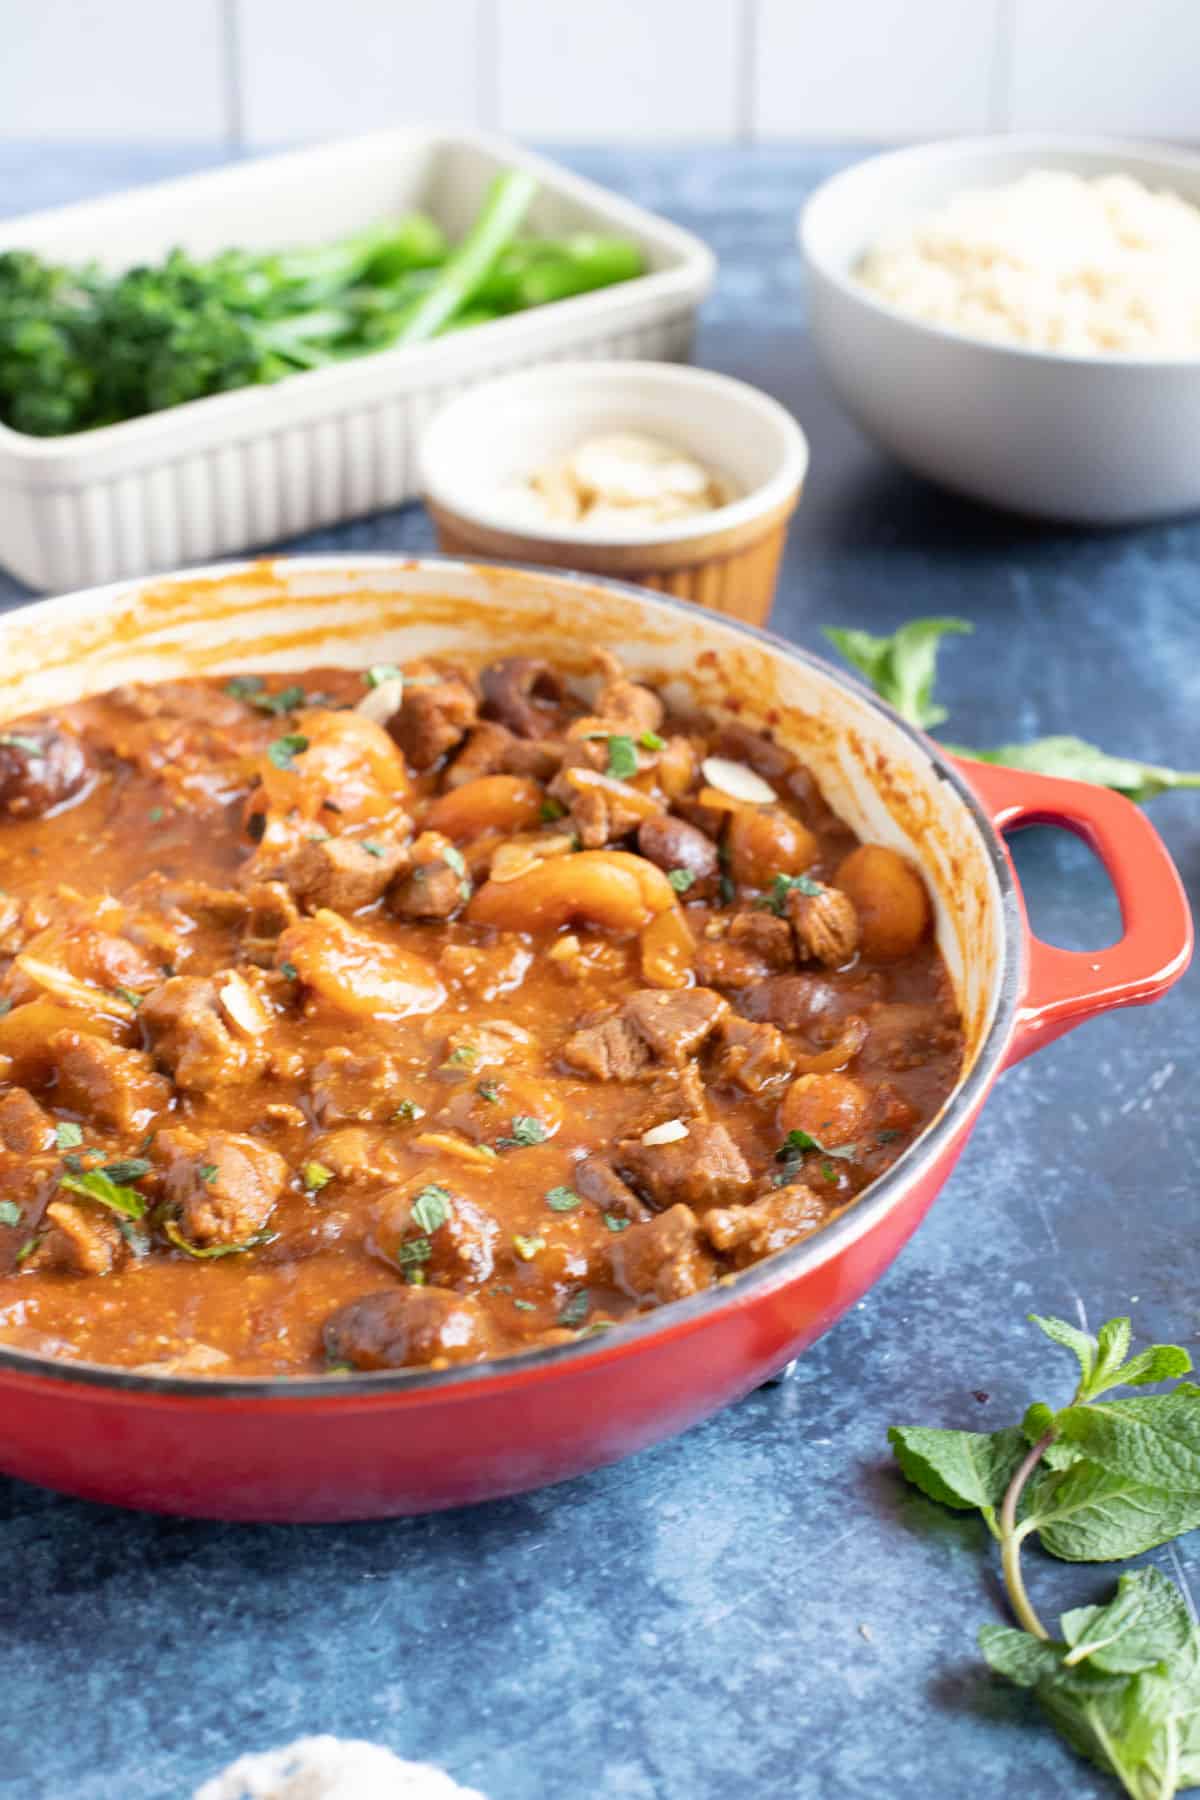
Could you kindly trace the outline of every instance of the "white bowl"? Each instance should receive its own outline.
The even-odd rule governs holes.
[[[645,251],[648,273],[613,287],[573,297],[417,345],[399,347],[290,377],[271,386],[241,388],[91,431],[54,438],[27,437],[0,424],[0,562],[34,588],[78,588],[197,561],[387,508],[414,497],[416,439],[431,414],[452,395],[502,370],[560,357],[687,356],[696,312],[715,275],[715,259],[694,235],[518,146],[473,130],[412,126],[266,158],[0,224],[0,249],[28,248],[59,262],[99,261],[113,270],[161,257],[175,243],[204,256],[236,243],[256,248],[328,241],[414,205],[430,211],[454,237],[463,234],[499,170],[523,167],[539,181],[528,224],[542,234],[591,229],[631,236]]]
[[[898,151],[862,162],[827,181],[814,194],[800,217],[799,236],[807,274],[811,334],[839,397],[865,432],[913,470],[965,495],[1035,516],[1091,524],[1126,524],[1200,509],[1200,358],[1065,354],[991,343],[911,318],[878,299],[854,277],[861,255],[883,235],[967,188],[1011,183],[1030,168],[1065,170],[1089,176],[1120,171],[1200,205],[1200,157],[1118,139],[1016,136],[966,139]]]

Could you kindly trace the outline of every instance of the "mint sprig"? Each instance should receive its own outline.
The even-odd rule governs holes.
[[[1021,1424],[985,1434],[909,1426],[892,1428],[888,1437],[905,1478],[941,1505],[980,1512],[997,1539],[1007,1595],[1020,1629],[989,1624],[979,1634],[980,1649],[995,1672],[1035,1692],[1043,1710],[1074,1749],[1116,1777],[1132,1800],[1163,1800],[1200,1782],[1200,1634],[1182,1594],[1154,1567],[1123,1574],[1109,1603],[1064,1613],[1054,1637],[1039,1618],[1025,1586],[1021,1549],[1035,1535],[1045,1551],[1065,1561],[1113,1561],[1141,1554],[1200,1524],[1200,1386],[1179,1378],[1191,1372],[1190,1354],[1178,1345],[1154,1345],[1132,1356],[1130,1321],[1109,1320],[1095,1336],[1058,1319],[1030,1316],[1044,1334],[1075,1357],[1079,1380],[1067,1406],[1034,1403]],[[1114,1389],[1176,1383],[1165,1392],[1116,1395]]]
[[[911,722],[927,730],[942,723],[949,714],[933,698],[941,641],[945,636],[970,634],[974,628],[967,620],[951,617],[930,617],[911,620],[886,637],[855,629],[825,627],[824,634],[848,663],[863,676],[871,687]],[[1200,771],[1182,771],[1118,756],[1071,735],[1055,734],[1023,743],[983,749],[946,745],[949,750],[974,759],[1111,788],[1140,803],[1170,789],[1200,787]]]

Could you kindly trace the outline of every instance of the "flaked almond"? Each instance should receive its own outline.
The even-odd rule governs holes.
[[[765,780],[745,764],[717,756],[704,758],[702,770],[707,781],[713,788],[744,804],[767,805],[775,802],[778,796]]]
[[[676,1118],[664,1122],[645,1131],[641,1136],[641,1142],[644,1146],[651,1147],[673,1143],[685,1139],[689,1136],[688,1126],[680,1119]]]
[[[433,1153],[457,1156],[462,1161],[478,1168],[492,1168],[498,1160],[496,1152],[489,1146],[471,1143],[449,1132],[424,1132],[414,1137],[410,1142],[416,1147]]]
[[[230,974],[218,991],[218,999],[222,1010],[231,1024],[242,1033],[251,1037],[260,1037],[271,1027],[271,1016],[259,997],[239,974]]]
[[[495,850],[489,869],[489,880],[501,884],[517,879],[534,869],[542,859],[529,844],[503,843]]]
[[[542,833],[535,841],[538,856],[542,859],[551,858],[574,853],[578,847],[578,841],[572,833]]]
[[[649,817],[660,812],[662,808],[659,802],[641,790],[618,778],[584,767],[574,767],[563,771],[562,780],[578,792],[600,792],[605,793],[642,817]]]
[[[131,1020],[137,1015],[134,1001],[80,981],[67,971],[26,954],[20,954],[14,960],[13,967],[19,974],[39,988],[68,1005],[126,1020]]]
[[[385,725],[401,707],[403,696],[404,680],[399,675],[382,681],[364,696],[354,709],[361,715],[381,725]]]

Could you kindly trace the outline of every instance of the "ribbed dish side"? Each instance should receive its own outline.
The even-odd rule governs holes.
[[[4,497],[6,560],[18,577],[39,590],[66,591],[159,571],[274,542],[400,504],[417,496],[416,446],[432,415],[469,385],[542,361],[613,359],[685,360],[691,350],[696,308],[690,305],[663,317],[561,346],[552,353],[504,360],[474,372],[470,380],[423,388],[275,431],[267,428],[254,438],[176,457],[108,480],[40,491],[13,489]]]

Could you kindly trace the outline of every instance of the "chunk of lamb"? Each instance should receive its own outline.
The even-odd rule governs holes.
[[[585,1198],[591,1201],[604,1212],[639,1223],[651,1217],[648,1210],[631,1188],[621,1178],[607,1161],[594,1155],[582,1161],[576,1166],[572,1180],[575,1190]]]
[[[713,754],[746,765],[778,789],[795,765],[792,756],[767,735],[735,720],[731,720],[722,725],[713,744]]]
[[[850,897],[834,887],[810,881],[807,885],[815,893],[794,887],[787,895],[787,912],[800,958],[814,960],[829,968],[840,967],[850,961],[858,949],[861,935],[858,914]]]
[[[738,1147],[724,1126],[695,1119],[687,1125],[687,1136],[664,1143],[645,1144],[640,1137],[618,1142],[614,1158],[617,1169],[661,1211],[680,1203],[695,1208],[728,1205],[744,1199],[753,1185],[753,1176]]]
[[[281,934],[300,919],[300,911],[288,888],[280,881],[257,883],[248,889],[245,897],[249,908],[242,939],[242,953],[245,959],[259,966],[270,966],[274,960],[275,947]]]
[[[562,1048],[563,1061],[572,1069],[600,1080],[626,1080],[638,1078],[654,1064],[679,1067],[702,1047],[728,1010],[728,1002],[711,990],[697,988],[676,991],[644,990],[627,999],[617,1013],[575,1032]]]
[[[311,1160],[328,1169],[339,1183],[351,1189],[378,1188],[396,1183],[402,1175],[406,1156],[403,1139],[388,1131],[360,1125],[346,1125],[317,1137],[311,1143]]]
[[[552,737],[562,730],[565,689],[560,676],[547,662],[530,658],[508,658],[484,668],[481,675],[483,710],[488,717],[499,722],[519,737],[529,739]]]
[[[413,1067],[409,1060],[393,1053],[335,1045],[327,1049],[314,1070],[311,1089],[312,1111],[324,1127],[361,1121],[384,1122],[393,1119],[404,1096]]]
[[[645,732],[657,732],[664,715],[663,701],[653,690],[630,679],[617,658],[610,653],[602,652],[600,658],[605,676],[595,702],[595,714],[635,736]]]
[[[83,1275],[107,1275],[123,1255],[125,1248],[116,1220],[99,1207],[55,1199],[46,1206],[43,1223],[44,1235],[27,1262],[36,1269]]]
[[[861,1060],[865,1067],[901,1072],[918,1067],[936,1057],[961,1054],[961,1034],[955,1019],[940,1009],[907,1002],[871,1004],[864,1013],[869,1035]]]
[[[243,1244],[266,1225],[288,1180],[288,1166],[280,1155],[251,1136],[216,1131],[203,1138],[185,1128],[160,1131],[152,1149],[156,1160],[165,1164],[164,1197],[170,1207],[177,1210],[181,1234],[199,1246]]]
[[[763,910],[738,912],[729,923],[728,940],[731,945],[747,950],[772,971],[778,973],[790,970],[795,965],[792,933],[788,921]]]
[[[158,1113],[166,1109],[172,1096],[169,1083],[153,1069],[150,1057],[140,1050],[122,1048],[87,1033],[64,1029],[55,1034],[49,1044],[50,1061],[55,1072],[54,1097],[56,1104],[82,1116],[93,1125],[123,1134],[143,1133]]]
[[[753,1022],[731,1015],[722,1022],[718,1035],[721,1052],[716,1068],[717,1080],[733,1084],[752,1094],[759,1094],[789,1078],[794,1072],[793,1052],[783,1034],[772,1024]]]
[[[738,1011],[746,1018],[775,1025],[785,1030],[811,1031],[815,1025],[824,1025],[832,1020],[839,997],[838,990],[820,976],[804,974],[786,975],[780,974],[767,977],[742,990],[738,996]]]
[[[282,872],[282,880],[301,905],[312,911],[325,907],[341,913],[353,912],[376,901],[409,863],[409,851],[398,843],[340,837],[306,840],[288,860]]]
[[[702,1230],[714,1248],[731,1257],[737,1267],[743,1267],[802,1240],[824,1223],[829,1214],[829,1206],[812,1190],[799,1182],[770,1191],[764,1198],[747,1205],[729,1208],[713,1208],[704,1215]]]
[[[750,988],[765,979],[770,971],[761,958],[745,947],[729,943],[725,937],[713,939],[702,939],[697,946],[694,964],[696,979],[704,985],[728,989],[736,993]]]
[[[83,748],[74,736],[50,727],[31,727],[12,731],[0,731],[0,814],[16,819],[44,817],[79,793],[88,781],[89,769]]]
[[[690,1062],[681,1068],[664,1072],[651,1081],[645,1091],[645,1103],[638,1116],[628,1127],[629,1135],[638,1135],[668,1121],[686,1121],[707,1116],[708,1106],[707,1094],[697,1063]]]
[[[172,977],[146,998],[139,1016],[156,1058],[170,1069],[179,1088],[197,1093],[256,1081],[267,1069],[269,1057],[263,1041],[271,1019],[242,975],[229,971],[212,977]]]
[[[549,786],[549,796],[565,808],[575,833],[584,849],[598,849],[625,838],[638,827],[655,804],[638,790],[591,767],[589,760],[582,758],[576,763],[572,752],[572,767],[565,767]],[[586,745],[588,751],[596,746]]]
[[[447,789],[455,788],[480,777],[495,774],[509,774],[549,781],[562,761],[562,746],[550,740],[524,739],[497,722],[484,720],[473,727],[463,747],[446,772],[443,783]]]
[[[401,707],[388,723],[388,731],[402,752],[410,768],[422,772],[430,769],[461,743],[478,717],[478,698],[467,677],[455,672],[434,672],[429,679],[406,679]]]
[[[54,1122],[33,1097],[24,1088],[16,1087],[9,1090],[0,1100],[0,1146],[20,1155],[31,1156],[55,1147],[56,1138]]]
[[[395,1287],[357,1299],[337,1309],[325,1323],[323,1337],[328,1359],[366,1370],[421,1365],[444,1366],[448,1364],[482,1360],[495,1348],[488,1318],[476,1300],[444,1288],[422,1285]]]
[[[428,1185],[418,1179],[381,1197],[374,1209],[374,1223],[367,1248],[394,1269],[421,1269],[427,1282],[464,1291],[483,1286],[492,1276],[501,1231],[495,1220],[472,1200],[439,1188],[439,1195],[445,1195],[446,1217],[430,1232],[413,1216],[413,1206]]]
[[[633,1226],[616,1236],[608,1251],[612,1282],[638,1304],[665,1303],[699,1292],[710,1285],[716,1272],[716,1262],[700,1239],[697,1218],[686,1204],[677,1204],[654,1219]]]
[[[728,1002],[720,995],[702,988],[671,991],[651,989],[634,994],[625,1002],[622,1012],[645,1040],[658,1062],[679,1067],[699,1051],[728,1012]]]
[[[719,876],[719,855],[716,843],[701,830],[670,814],[661,814],[643,821],[638,830],[637,846],[640,854],[667,872],[682,871],[693,879],[682,891],[690,898],[709,898],[715,893]]]
[[[411,868],[393,886],[388,897],[388,907],[397,917],[434,920],[449,918],[470,898],[471,886],[461,854],[440,833],[424,832],[416,839],[411,849]]]

